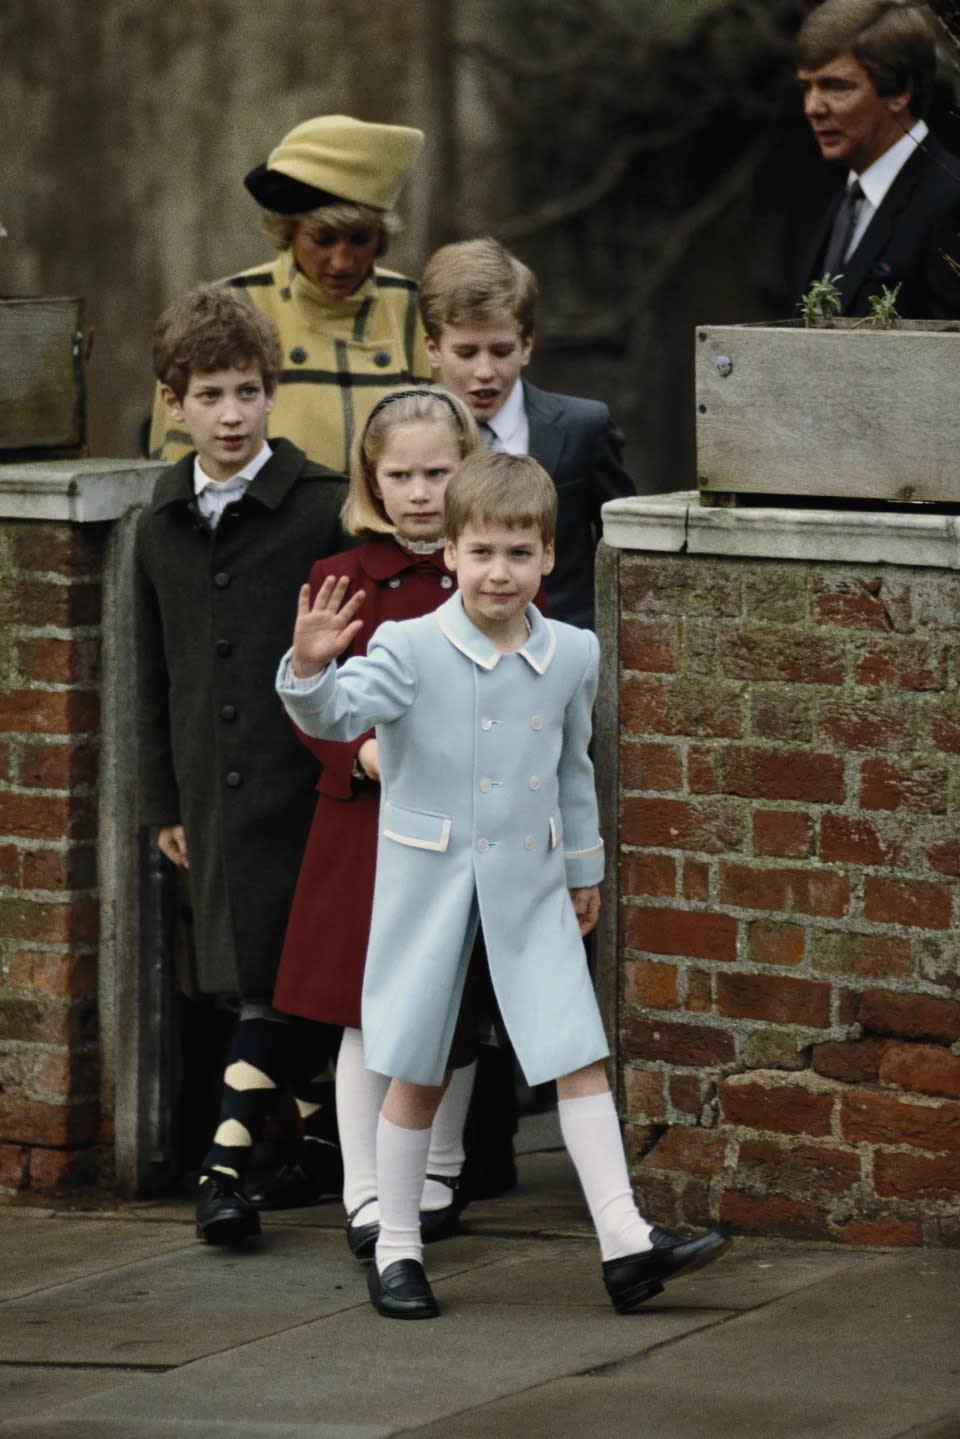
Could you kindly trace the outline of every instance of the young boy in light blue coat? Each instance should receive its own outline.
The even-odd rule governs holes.
[[[459,590],[441,609],[419,619],[381,625],[363,658],[333,665],[355,634],[362,592],[344,603],[345,583],[327,580],[311,605],[307,588],[301,594],[292,649],[280,664],[277,688],[292,718],[310,735],[346,740],[375,725],[380,749],[382,800],[374,906],[363,993],[363,1032],[367,1067],[393,1078],[380,1118],[377,1151],[380,1233],[368,1283],[373,1304],[391,1318],[427,1318],[439,1312],[422,1267],[419,1208],[431,1123],[447,1079],[447,1062],[478,925],[482,927],[493,994],[529,1084],[556,1078],[562,1133],[577,1169],[600,1240],[605,1284],[616,1309],[627,1313],[661,1290],[663,1280],[717,1257],[729,1241],[716,1229],[689,1241],[649,1226],[636,1209],[603,1060],[609,1054],[580,938],[596,924],[603,857],[588,744],[600,649],[594,633],[544,620],[531,602],[552,566],[557,493],[545,471],[530,457],[482,451],[467,458],[448,486],[445,504],[446,562],[457,574]]]

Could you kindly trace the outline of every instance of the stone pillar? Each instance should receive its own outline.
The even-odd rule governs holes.
[[[0,1195],[28,1191],[42,1193],[110,1180],[113,1163],[116,926],[137,895],[136,804],[129,777],[130,674],[104,676],[104,642],[117,654],[130,627],[129,607],[116,608],[113,597],[126,578],[115,566],[117,521],[150,495],[157,466],[125,462],[60,461],[0,466],[0,1092]]]
[[[621,1108],[644,1209],[661,1224],[728,1222],[740,1232],[885,1244],[960,1244],[960,965],[956,938],[960,876],[960,519],[923,510],[703,509],[691,494],[607,504],[599,609],[619,615],[616,673],[611,665],[604,707],[620,709],[620,805],[607,821],[618,836],[619,933],[615,982]]]

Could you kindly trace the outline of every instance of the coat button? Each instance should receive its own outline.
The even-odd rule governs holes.
[[[477,842],[477,850],[481,853],[485,853],[489,850],[490,844],[489,840],[485,838],[480,838]]]
[[[218,657],[230,657],[232,654],[232,643],[225,639],[219,639],[215,645],[215,651]]]
[[[445,574],[441,576],[440,584],[443,589],[448,589],[452,588],[454,582],[452,576]]]
[[[291,349],[289,358],[295,364],[303,364],[307,358],[307,351],[301,346],[296,346]]]
[[[535,848],[535,837],[529,834],[524,841],[524,846],[525,850],[530,851]]]
[[[539,790],[541,784],[541,780],[539,776],[532,776],[528,782],[529,790],[534,791]]]
[[[492,785],[491,780],[485,776],[479,783],[479,788],[482,793],[486,793],[490,792]]]
[[[225,777],[225,782],[228,787],[235,789],[241,787],[243,781],[240,773],[236,771],[228,771]]]
[[[391,589],[395,589],[399,588],[401,581],[399,576],[393,576],[388,581],[388,587]]]
[[[376,366],[383,368],[389,365],[391,357],[388,351],[382,349],[375,352],[373,359]]]
[[[228,587],[231,581],[231,575],[224,571],[219,571],[213,577],[213,583],[216,588],[220,589],[224,589]]]
[[[225,722],[232,722],[236,719],[237,713],[236,706],[229,704],[225,704],[221,707],[220,714],[221,719]]]
[[[542,729],[543,721],[540,716],[534,715],[530,721],[530,725],[533,730],[538,731]]]
[[[483,716],[480,721],[480,726],[482,730],[489,731],[492,727],[493,720],[486,716]]]

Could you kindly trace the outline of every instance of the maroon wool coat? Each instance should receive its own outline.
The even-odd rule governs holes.
[[[380,795],[379,784],[350,778],[355,757],[367,734],[348,744],[301,737],[323,764],[316,808],[293,900],[274,995],[275,1007],[296,1015],[359,1029],[361,1024],[361,992],[373,897]],[[366,653],[368,641],[382,621],[410,619],[434,610],[450,596],[456,581],[444,566],[442,549],[430,555],[411,556],[390,536],[383,536],[313,565],[310,575],[311,598],[327,576],[350,576],[349,594],[362,587],[367,595],[358,615],[364,626],[343,658]]]

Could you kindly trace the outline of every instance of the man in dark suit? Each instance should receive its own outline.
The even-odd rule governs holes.
[[[843,315],[862,316],[872,314],[871,297],[899,286],[895,306],[901,317],[960,318],[960,272],[951,261],[960,266],[960,162],[935,139],[923,117],[929,110],[935,79],[935,36],[925,7],[906,0],[825,0],[808,15],[796,42],[797,73],[804,97],[804,112],[824,159],[847,169],[846,184],[831,205],[813,245],[800,292],[825,273],[832,275],[841,295]]]

